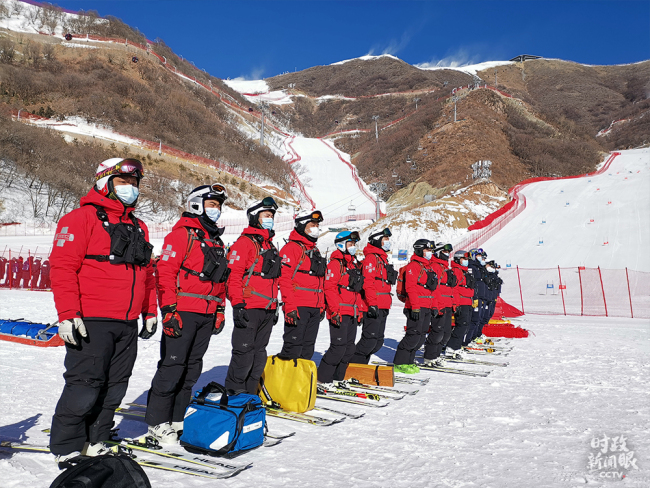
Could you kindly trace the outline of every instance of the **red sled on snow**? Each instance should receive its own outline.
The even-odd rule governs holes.
[[[529,336],[529,331],[525,329],[515,326],[508,320],[503,319],[506,317],[518,317],[524,315],[522,312],[504,301],[499,297],[496,304],[493,319],[483,327],[482,333],[488,337],[519,338],[525,338]]]
[[[49,324],[34,323],[20,319],[18,320],[0,320],[0,340],[2,340],[40,347],[54,347],[63,345],[64,341],[58,336],[58,325]]]

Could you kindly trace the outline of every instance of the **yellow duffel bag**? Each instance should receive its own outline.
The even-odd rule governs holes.
[[[300,413],[308,411],[314,408],[317,395],[317,367],[313,361],[302,359],[282,359],[277,356],[269,356],[261,378],[258,393],[263,403],[268,404],[273,402],[280,405],[282,409],[289,411]]]

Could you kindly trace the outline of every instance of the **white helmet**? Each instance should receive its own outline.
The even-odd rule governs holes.
[[[187,212],[200,216],[204,214],[204,200],[214,199],[218,201],[223,205],[224,202],[227,198],[226,188],[220,184],[216,183],[209,185],[203,185],[196,188],[188,195],[186,203]]]

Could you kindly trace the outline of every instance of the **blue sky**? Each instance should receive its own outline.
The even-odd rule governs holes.
[[[244,77],[254,79],[331,63],[368,54],[392,54],[411,64],[428,63],[448,65],[453,62],[463,64],[493,60],[506,60],[523,53],[590,64],[622,64],[650,59],[650,0],[582,1],[380,1],[271,1],[83,0],[52,1],[62,7],[73,10],[97,10],[101,16],[112,15],[139,29],[151,40],[161,38],[178,54],[194,62],[196,66],[220,78]]]

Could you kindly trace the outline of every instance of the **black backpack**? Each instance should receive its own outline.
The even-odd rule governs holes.
[[[55,479],[50,488],[152,488],[149,480],[141,466],[129,456],[119,454],[117,455],[104,455],[87,458],[67,469]]]

